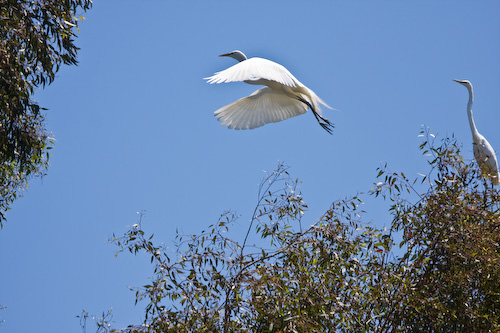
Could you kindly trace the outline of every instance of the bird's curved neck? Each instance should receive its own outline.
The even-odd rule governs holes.
[[[244,54],[240,52],[241,53],[237,53],[233,55],[233,59],[234,58],[240,62],[245,61],[243,60],[247,60],[247,58]]]
[[[469,122],[473,138],[477,138],[479,135],[479,134],[475,125],[472,112],[473,98],[473,93],[471,89],[467,89],[469,90],[469,100],[467,106],[467,110]]]

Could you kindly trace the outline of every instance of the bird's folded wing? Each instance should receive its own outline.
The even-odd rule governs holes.
[[[500,181],[498,165],[497,159],[494,151],[492,147],[486,139],[482,138],[479,143],[474,142],[473,146],[473,150],[475,158],[483,174],[491,180],[494,185],[500,185]]]
[[[281,65],[269,60],[260,58],[251,58],[241,62],[223,71],[215,73],[212,77],[205,78],[208,83],[220,83],[240,81],[258,81],[267,80],[276,82],[291,87],[303,86],[286,68]]]
[[[223,123],[221,125],[234,129],[251,129],[259,127],[272,122],[276,122],[305,113],[308,108],[305,104],[284,94],[283,92],[273,90],[267,87],[255,91],[252,95],[243,98],[221,108],[214,113],[217,119]]]
[[[496,157],[493,155],[494,156],[489,156],[484,159],[482,166],[480,163],[480,167],[485,176],[489,178],[493,184],[494,185],[500,185],[500,180],[497,161]]]

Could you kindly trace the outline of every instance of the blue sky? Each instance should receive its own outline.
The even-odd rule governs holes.
[[[464,145],[465,159],[472,159],[471,136],[466,114],[467,90],[451,79],[469,79],[475,90],[474,116],[479,130],[496,149],[500,149],[500,137],[497,126],[500,108],[500,26],[498,1],[249,1],[147,1],[96,1],[79,31],[79,67],[63,67],[53,84],[34,96],[47,109],[47,126],[57,140],[47,177],[31,181],[29,189],[13,206],[0,233],[0,260],[2,264],[0,304],[9,307],[0,313],[0,332],[29,332],[43,330],[54,332],[80,332],[76,316],[83,309],[96,314],[113,307],[115,326],[122,327],[143,320],[143,304],[134,307],[134,293],[126,288],[147,284],[152,270],[144,256],[115,255],[116,248],[106,240],[114,233],[120,234],[137,221],[139,209],[147,211],[142,227],[166,245],[171,245],[176,229],[192,234],[212,223],[227,209],[237,210],[242,216],[238,226],[243,239],[264,170],[272,170],[280,159],[290,166],[291,175],[302,179],[302,192],[310,208],[303,222],[313,224],[332,201],[369,190],[375,180],[376,168],[387,162],[392,170],[401,170],[412,177],[428,169],[418,150],[420,125],[424,124],[440,136],[455,135]],[[220,126],[212,114],[216,109],[253,92],[257,88],[243,83],[208,85],[201,79],[235,64],[235,60],[216,56],[236,49],[280,63],[338,111],[324,110],[324,115],[337,125],[331,137],[318,124],[311,113],[249,131],[233,131]],[[380,201],[368,202],[369,221],[379,227],[390,224]]]

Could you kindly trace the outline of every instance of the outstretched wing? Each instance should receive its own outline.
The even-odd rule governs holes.
[[[232,129],[251,129],[259,127],[272,122],[278,122],[288,118],[303,114],[307,111],[308,106],[296,99],[290,97],[280,91],[273,90],[267,87],[265,87],[256,91],[251,95],[238,100],[215,111],[215,115],[220,122],[221,120],[223,126],[227,126]]]
[[[213,76],[205,78],[210,84],[215,83],[220,83],[240,81],[260,81],[265,80],[272,81],[291,87],[303,86],[285,67],[272,61],[261,58],[252,58],[242,61],[223,71],[215,73]]]

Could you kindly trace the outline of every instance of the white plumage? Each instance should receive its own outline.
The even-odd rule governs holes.
[[[272,122],[276,122],[305,113],[310,107],[317,120],[324,129],[331,133],[334,125],[328,120],[320,115],[319,103],[331,108],[313,92],[299,81],[283,66],[267,59],[257,58],[248,59],[241,51],[235,51],[220,56],[230,56],[241,62],[223,71],[215,73],[212,77],[204,78],[210,83],[244,82],[256,85],[266,85],[252,94],[215,111],[215,115],[222,125],[234,129],[253,129]]]
[[[306,112],[308,108],[306,104],[299,102],[291,102],[289,97],[268,87],[265,87],[256,91],[249,96],[236,101],[214,112],[216,116],[224,125],[236,129],[251,129],[259,127],[272,122],[278,122],[288,118],[302,114]]]
[[[266,59],[254,57],[238,63],[223,71],[218,72],[211,77],[207,78],[207,83],[221,83],[243,81],[255,81],[262,79],[279,83],[291,87],[303,86],[284,66]]]
[[[474,156],[481,170],[483,177],[489,178],[493,185],[500,185],[500,175],[496,155],[490,143],[477,131],[472,114],[473,94],[473,88],[471,83],[466,80],[453,80],[463,85],[468,89],[469,95],[469,99],[467,107],[468,117],[473,139],[473,150]]]

